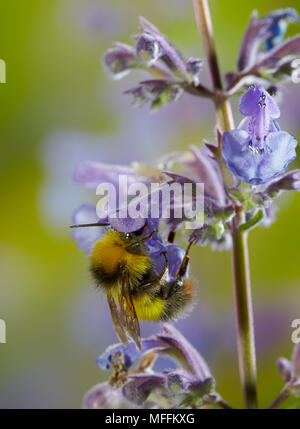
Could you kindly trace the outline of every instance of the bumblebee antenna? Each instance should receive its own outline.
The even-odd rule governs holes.
[[[102,226],[107,226],[110,224],[108,223],[92,223],[90,224],[83,224],[71,225],[70,228],[88,227],[99,226],[97,227]]]

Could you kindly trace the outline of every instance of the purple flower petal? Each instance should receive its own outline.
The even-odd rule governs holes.
[[[122,393],[122,389],[118,389],[111,386],[105,382],[96,385],[87,392],[84,397],[83,402],[83,409],[114,409],[127,408],[125,409],[136,408],[133,404],[126,400]]]
[[[299,21],[299,17],[297,11],[292,8],[282,9],[271,12],[268,16],[271,20],[271,24],[269,28],[270,35],[265,42],[265,47],[267,51],[282,43],[288,27],[288,23],[295,22]]]
[[[260,85],[249,89],[241,98],[239,107],[240,113],[246,116],[250,116],[258,114],[261,110],[261,104],[265,104],[265,109],[270,117],[273,119],[280,117],[280,111],[275,101],[264,88],[264,87]]]
[[[265,193],[269,194],[273,192],[277,192],[281,190],[295,190],[300,191],[300,170],[294,170],[287,173],[276,180],[270,183],[268,187],[266,188]]]
[[[176,358],[181,364],[183,368],[195,375],[199,377],[199,379],[204,380],[212,376],[206,363],[202,357],[197,351],[180,333],[174,326],[165,323],[163,326],[164,333],[157,335],[157,338],[163,342],[170,347],[170,354]]]
[[[138,37],[136,44],[136,52],[139,59],[143,62],[149,67],[155,63],[162,55],[162,50],[161,45],[157,39],[153,35],[145,33]]]
[[[136,347],[136,343],[132,342],[125,346],[125,345],[119,343],[108,347],[105,351],[96,361],[99,367],[103,370],[107,370],[111,368],[111,363],[114,355],[124,355],[125,368],[128,369],[139,359],[146,353],[150,351],[154,351],[159,348],[165,348],[164,343],[159,340],[155,338],[150,338],[148,339],[142,339],[142,353]]]
[[[195,157],[193,161],[184,163],[193,171],[195,180],[199,182],[204,183],[206,189],[217,201],[221,205],[225,204],[226,197],[224,188],[224,184],[221,171],[219,165],[215,160],[212,153],[206,148],[199,149],[195,146],[191,146],[191,151]]]
[[[267,136],[266,143],[266,148],[263,159],[258,165],[257,174],[258,178],[264,183],[283,173],[286,169],[289,163],[293,161],[296,157],[296,153],[295,149],[297,145],[297,141],[289,134],[286,132],[282,131],[277,133],[271,133]]]
[[[279,358],[277,361],[277,367],[279,374],[281,377],[285,382],[289,382],[292,376],[292,367],[291,363],[288,359],[284,358]]]
[[[258,15],[256,10],[252,14],[249,25],[244,36],[240,49],[237,65],[238,67],[238,72],[252,67],[255,63],[258,49],[262,41],[264,41],[268,35],[270,35],[269,27],[272,20],[265,18],[258,20],[257,17]]]
[[[122,392],[124,396],[127,400],[135,403],[141,405],[145,402],[150,394],[155,390],[159,388],[165,388],[166,378],[163,374],[150,373],[148,374],[139,374],[132,376],[130,376],[131,380],[125,384],[122,388]]]
[[[300,55],[300,35],[297,35],[285,41],[285,42],[274,48],[269,51],[264,55],[262,55],[260,59],[255,66],[255,70],[262,68],[276,68],[280,62],[285,57],[292,56],[290,57],[295,58]]]
[[[155,247],[154,249],[150,248],[149,256],[150,256],[154,263],[154,268],[157,274],[162,273],[166,264],[165,258],[162,253],[163,251],[166,252],[168,260],[168,272],[166,278],[167,282],[173,280],[176,278],[179,267],[180,267],[185,254],[185,250],[181,247],[177,245],[170,243],[166,242],[159,246],[158,251]],[[188,277],[189,270],[188,268],[184,278]]]
[[[89,255],[91,254],[94,247],[97,241],[101,239],[106,230],[105,227],[98,227],[73,228],[71,234],[73,240],[77,242],[78,249],[85,251]],[[106,221],[108,219],[99,219],[96,213],[96,207],[92,205],[88,204],[83,204],[77,208],[73,215],[72,222],[75,225],[94,223],[98,223],[102,221]]]
[[[134,168],[127,166],[121,166],[112,164],[104,163],[100,163],[88,161],[83,161],[85,162],[80,163],[76,169],[73,177],[74,181],[87,187],[91,188],[95,188],[101,183],[111,183],[118,187],[118,183],[119,175],[126,175],[130,178],[135,177]]]
[[[126,91],[125,90],[125,94],[130,94],[134,97],[133,104],[134,107],[140,107],[149,101],[151,104],[151,109],[154,110],[165,105],[166,104],[177,101],[183,94],[184,91],[178,84],[166,79],[156,79],[154,80],[149,80],[140,82],[139,86]]]
[[[291,8],[287,8],[282,10],[276,10],[261,19],[257,20],[257,11],[253,12],[249,25],[243,39],[240,49],[237,66],[239,72],[245,72],[249,70],[254,71],[263,68],[273,67],[284,57],[290,55],[297,55],[298,45],[298,41],[291,41],[282,42],[286,31],[288,22],[294,22],[299,19],[296,10]],[[266,55],[259,49],[263,41],[265,43],[265,47],[268,52]]]
[[[215,387],[215,381],[213,377],[209,377],[204,380],[184,370],[180,369],[165,371],[167,382],[168,389],[175,392],[182,391],[181,393],[193,394],[201,397],[206,394],[210,393]]]
[[[278,132],[271,133],[266,137],[265,144],[265,148],[261,151],[251,147],[251,136],[245,131],[240,130],[234,130],[223,134],[223,141],[222,154],[227,166],[233,173],[236,177],[245,182],[256,185],[266,183],[284,172],[290,162],[295,158],[296,154],[295,149],[297,145],[297,141],[290,135],[286,132]]]
[[[140,20],[141,25],[141,29],[143,33],[140,37],[138,35],[136,44],[137,54],[139,57],[144,56],[148,53],[148,59],[147,63],[153,64],[159,59],[166,63],[173,70],[177,70],[180,74],[185,75],[186,71],[186,65],[184,60],[181,55],[177,50],[170,42],[155,26],[145,19],[146,18],[141,17]]]
[[[109,216],[109,222],[112,227],[116,230],[124,233],[128,233],[133,232],[139,230],[145,225],[146,219],[141,217],[135,219],[130,217],[124,218],[115,217],[114,218],[112,214],[110,215]],[[120,210],[118,213],[120,214]]]
[[[120,43],[115,43],[115,47],[110,49],[106,51],[103,58],[103,62],[110,75],[116,79],[120,79],[128,73],[133,69],[138,67],[138,62],[136,57],[134,48],[128,45]]]
[[[186,63],[186,72],[189,77],[190,75],[190,79],[197,87],[201,82],[201,75],[203,64],[203,60],[196,58],[190,58]]]

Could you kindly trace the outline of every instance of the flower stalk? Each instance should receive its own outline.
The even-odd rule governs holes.
[[[251,293],[247,240],[247,233],[240,229],[240,226],[243,222],[243,211],[238,205],[236,208],[236,216],[232,223],[232,238],[233,244],[232,257],[236,312],[238,356],[241,380],[244,393],[245,404],[247,408],[257,408],[256,373],[255,343],[254,338],[253,317]],[[234,126],[231,108],[229,101],[223,94],[223,86],[215,48],[212,25],[209,8],[207,0],[194,0],[194,7],[196,20],[203,42],[208,62],[215,95],[214,99],[218,124],[220,128],[223,132],[232,130]]]
[[[222,131],[228,131],[234,128],[233,122],[233,118],[230,104],[226,97],[223,94],[223,85],[214,42],[213,31],[209,8],[208,4],[206,0],[194,0],[194,8],[197,25],[202,38],[212,80],[213,87],[215,94],[214,100],[217,114],[218,125]]]
[[[268,409],[276,409],[286,400],[291,396],[291,393],[288,386],[285,386],[281,391],[280,393],[275,399],[268,407]]]
[[[237,331],[237,338],[238,356],[240,371],[240,375],[243,387],[245,402],[247,408],[257,408],[256,377],[256,366],[255,347],[252,304],[249,265],[247,238],[247,233],[240,230],[239,226],[241,222],[238,215],[232,223],[232,238],[233,242],[232,259],[233,275],[235,299]]]

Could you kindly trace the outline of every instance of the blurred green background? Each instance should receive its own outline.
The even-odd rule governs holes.
[[[129,36],[137,31],[139,15],[143,15],[158,26],[187,56],[202,56],[203,50],[194,20],[191,0],[13,0],[1,3],[0,24],[0,57],[7,62],[7,84],[0,84],[0,131],[1,145],[0,168],[1,191],[0,210],[0,317],[7,322],[7,344],[0,344],[0,408],[81,408],[82,396],[91,386],[108,377],[96,367],[95,358],[110,344],[116,341],[105,300],[94,289],[88,273],[88,261],[71,240],[68,227],[73,211],[80,202],[95,201],[94,191],[86,191],[72,183],[72,172],[79,161],[87,159],[123,163],[135,160],[150,162],[171,149],[187,148],[190,143],[200,143],[203,138],[213,139],[214,114],[211,102],[186,95],[177,103],[150,116],[147,107],[137,111],[130,108],[130,100],[121,93],[132,86],[139,76],[130,77],[121,82],[113,82],[105,76],[100,58],[113,40],[129,41]],[[292,319],[300,318],[299,292],[300,274],[299,256],[300,196],[295,193],[282,197],[276,223],[269,229],[259,228],[250,236],[250,252],[255,310],[260,404],[265,406],[275,397],[283,384],[276,371],[276,359],[280,356],[290,357],[293,346],[290,339]],[[230,256],[228,252],[214,252],[207,248],[193,249],[191,269],[198,286],[198,301],[191,316],[176,325],[204,355],[217,379],[218,391],[235,406],[242,406],[242,400],[236,361],[233,300]],[[219,58],[223,72],[234,70],[239,44],[252,9],[257,8],[262,15],[276,8],[297,7],[298,1],[265,0],[245,2],[215,0],[210,2]],[[281,126],[300,138],[299,102],[300,85],[291,85],[283,95]],[[144,334],[160,327],[143,325]],[[290,35],[300,30],[295,24],[290,30]],[[300,167],[299,159],[292,167]],[[209,81],[205,70],[204,80]]]

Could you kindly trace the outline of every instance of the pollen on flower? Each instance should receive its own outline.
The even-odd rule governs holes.
[[[117,352],[112,355],[111,363],[112,373],[112,374],[109,380],[109,384],[114,387],[116,388],[120,388],[121,387],[126,383],[128,374],[125,364],[125,358],[123,353]]]

